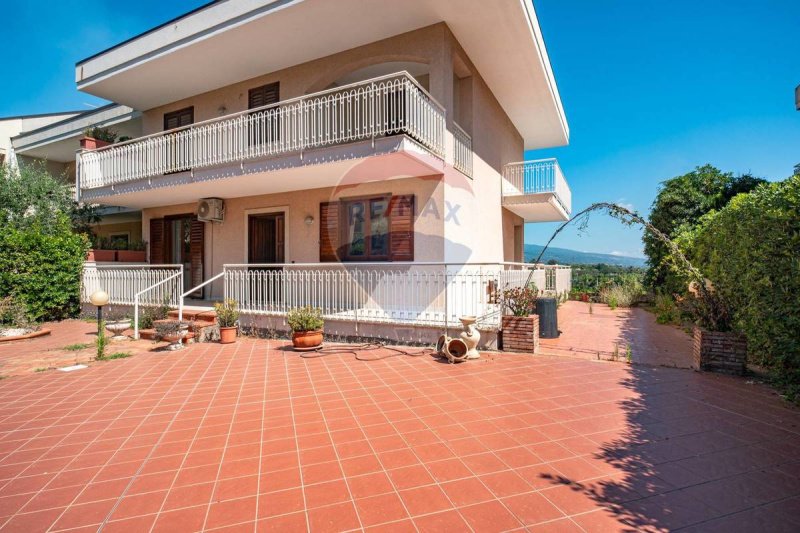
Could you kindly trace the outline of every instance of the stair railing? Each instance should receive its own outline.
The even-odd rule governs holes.
[[[139,303],[142,295],[152,290],[177,278],[179,280],[178,284],[179,288],[183,286],[183,268],[171,276],[140,291],[135,294],[134,301],[134,339],[139,339]]]
[[[189,295],[195,292],[209,284],[224,276],[225,272],[223,271],[214,276],[206,281],[192,288],[180,295],[179,299],[178,308],[178,320],[182,322],[183,316],[183,306],[184,298]]]

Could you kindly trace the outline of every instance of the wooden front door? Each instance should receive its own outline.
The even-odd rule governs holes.
[[[284,293],[282,286],[282,268],[278,266],[273,267],[268,265],[285,263],[285,218],[284,213],[269,213],[267,214],[256,214],[248,216],[248,263],[255,265],[249,268],[251,281],[249,291],[250,305],[267,312],[278,308]]]
[[[202,283],[204,279],[204,243],[205,223],[201,222],[193,214],[186,214],[150,220],[150,263],[155,264],[177,264],[183,266],[184,276],[184,286],[181,290],[185,291]],[[191,296],[197,298],[203,298],[203,289],[195,292]]]

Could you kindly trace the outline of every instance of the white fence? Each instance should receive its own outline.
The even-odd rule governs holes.
[[[250,158],[275,156],[346,142],[351,142],[399,133],[406,133],[439,157],[445,157],[445,111],[408,73],[403,72],[332,89],[125,142],[78,154],[78,181],[80,189],[92,189],[177,172],[240,161]]]
[[[111,305],[134,305],[137,293],[142,293],[138,300],[141,305],[159,305],[166,304],[172,306],[178,306],[178,296],[182,291],[182,265],[137,265],[125,266],[121,265],[103,266],[87,263],[84,267],[82,279],[81,296],[81,301],[88,304],[90,295],[99,289],[109,293]]]
[[[344,264],[226,265],[224,273],[225,297],[236,299],[242,312],[249,314],[284,315],[292,308],[309,305],[320,308],[327,319],[439,326],[457,324],[460,316],[470,315],[478,317],[478,323],[483,327],[496,327],[501,313],[501,296],[504,289],[523,286],[527,283],[538,281],[537,288],[545,289],[545,272],[552,269],[517,263],[473,264],[397,263],[390,264],[370,263],[366,264]],[[554,276],[554,283],[567,281],[562,273],[561,280]],[[556,286],[549,290],[560,292],[561,287]]]
[[[454,160],[453,167],[471,178],[473,174],[473,154],[471,137],[459,126],[453,122],[454,153],[453,154]]]
[[[571,191],[556,159],[543,159],[506,164],[503,170],[503,196],[510,196],[550,192],[555,193],[555,197],[567,214],[571,214]]]

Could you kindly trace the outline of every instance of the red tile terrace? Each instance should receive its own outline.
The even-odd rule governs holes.
[[[395,356],[366,363],[347,353],[303,360],[282,341],[244,339],[234,345],[196,344],[176,352],[141,352],[128,359],[92,364],[82,371],[33,373],[0,381],[0,528],[4,531],[335,531],[358,530],[425,531],[660,531],[684,528],[688,531],[799,531],[800,525],[800,413],[782,402],[771,389],[736,378],[662,367],[593,361],[585,357],[485,353],[482,360],[453,366],[429,357]],[[364,354],[373,357],[395,353],[381,349]]]

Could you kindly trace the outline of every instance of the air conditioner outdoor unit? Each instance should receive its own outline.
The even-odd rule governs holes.
[[[224,218],[224,200],[217,198],[207,198],[205,199],[201,199],[198,204],[198,220],[209,222],[222,222]]]

